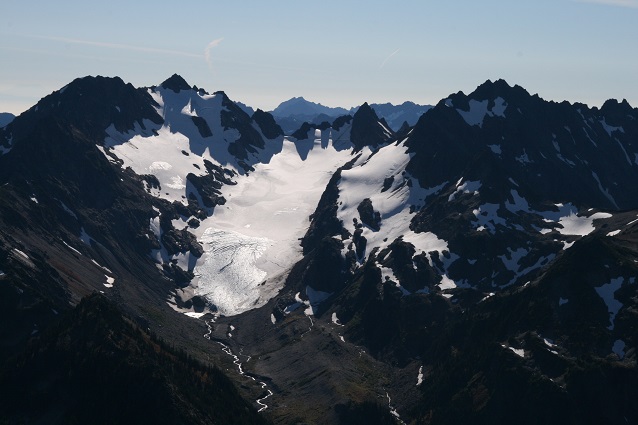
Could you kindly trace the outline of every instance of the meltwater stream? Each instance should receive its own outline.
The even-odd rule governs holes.
[[[214,341],[222,347],[222,351],[233,358],[233,362],[237,367],[239,374],[248,377],[260,385],[262,389],[266,389],[266,396],[256,399],[256,403],[260,406],[258,412],[262,412],[268,408],[268,405],[263,401],[273,395],[273,392],[268,388],[266,383],[262,381],[259,381],[254,377],[244,372],[242,365],[238,356],[234,354],[230,347],[223,343],[219,341]],[[211,324],[214,321],[205,321],[208,330],[206,334],[204,334],[204,338],[211,340],[211,336],[212,332]]]

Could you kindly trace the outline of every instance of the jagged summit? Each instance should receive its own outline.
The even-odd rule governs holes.
[[[163,119],[156,113],[156,104],[145,88],[137,88],[118,77],[88,76],[74,80],[60,89],[43,98],[34,106],[28,110],[10,124],[15,133],[27,133],[32,131],[32,121],[47,116],[52,117],[57,121],[64,120],[68,123],[73,123],[77,127],[98,140],[103,138],[105,130],[112,124],[118,131],[124,131],[132,129],[136,122],[143,126],[144,121],[148,120],[154,123],[160,123]]]
[[[354,115],[352,121],[351,140],[356,150],[359,150],[365,146],[377,147],[388,141],[394,134],[385,121],[379,118],[374,110],[366,101],[358,109]]]
[[[525,89],[518,85],[511,86],[503,79],[499,79],[494,81],[488,80],[476,88],[468,97],[477,100],[494,99],[498,97],[507,98],[520,98],[529,96],[529,93]]]
[[[269,139],[273,139],[280,136],[283,136],[283,131],[279,125],[277,124],[272,115],[259,109],[258,109],[252,114],[252,118],[257,124],[261,129],[265,137]]]
[[[460,91],[447,97],[439,102],[437,106],[441,105],[452,106],[464,111],[470,111],[472,107],[471,103],[488,101],[488,106],[493,106],[497,100],[526,107],[538,101],[542,101],[537,95],[532,96],[523,88],[517,85],[511,86],[503,79],[499,79],[492,82],[490,79],[483,83],[470,93],[466,95],[464,92]]]
[[[608,117],[610,120],[609,124],[613,124],[614,122],[621,121],[625,119],[629,116],[635,115],[638,108],[632,107],[625,98],[620,102],[615,99],[609,99],[601,106],[601,113]]]
[[[162,82],[160,86],[166,89],[169,89],[177,93],[183,90],[190,90],[191,88],[185,80],[181,76],[177,74],[173,74],[172,76],[167,79],[163,82]]]
[[[604,109],[589,108],[585,105],[546,101],[518,86],[510,87],[503,79],[492,83],[488,81],[467,97],[461,91],[439,102],[435,108],[424,114],[415,127],[408,144],[417,154],[411,169],[423,179],[422,184],[428,185],[445,174],[452,180],[464,171],[467,178],[475,172],[479,175],[477,166],[486,161],[494,164],[491,179],[526,181],[529,198],[545,198],[559,202],[567,200],[580,204],[601,208],[638,208],[638,191],[631,186],[620,190],[617,181],[627,181],[638,177],[638,169],[631,153],[636,149],[635,144],[625,131],[636,126],[631,116],[632,109],[626,104],[609,101]],[[605,154],[601,155],[601,146],[605,146]],[[615,110],[622,110],[617,114],[610,114]]]

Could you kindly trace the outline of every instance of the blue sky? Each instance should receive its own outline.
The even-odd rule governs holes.
[[[0,0],[0,111],[20,113],[43,97],[78,77],[89,75],[118,76],[138,87],[158,84],[176,72],[190,83],[211,91],[223,90],[233,99],[267,110],[296,95],[331,106],[353,107],[366,101],[400,103],[406,100],[431,104],[458,90],[468,93],[485,80],[503,78],[549,100],[579,102],[599,107],[607,98],[627,99],[633,106],[638,106],[638,0],[504,0],[334,1],[308,2],[297,0],[245,1],[184,1],[180,4],[145,0],[74,1]]]

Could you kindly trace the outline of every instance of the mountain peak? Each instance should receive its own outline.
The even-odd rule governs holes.
[[[309,101],[302,97],[294,97],[283,102],[271,112],[274,117],[284,117],[296,115],[309,116],[324,114],[330,117],[337,117],[349,113],[346,109],[339,107],[334,108],[323,105],[322,104]]]
[[[164,89],[169,89],[177,93],[182,90],[188,90],[192,88],[188,84],[179,74],[174,74],[166,80],[162,84],[161,82],[161,87],[166,88]]]
[[[624,98],[620,103],[615,99],[609,99],[605,101],[601,108],[601,112],[606,113],[613,113],[626,115],[632,113],[633,109],[631,105]]]
[[[359,119],[360,120],[365,118],[366,119],[370,119],[376,121],[378,121],[378,116],[372,107],[366,102],[364,102],[358,109],[354,114],[354,118],[355,120]]]
[[[381,145],[389,140],[392,134],[384,120],[380,120],[373,108],[366,102],[358,108],[353,117],[351,135],[351,140],[356,150],[360,150],[364,146],[371,146],[376,147]]]
[[[494,81],[488,80],[476,88],[468,97],[479,100],[492,99],[499,97],[506,98],[523,96],[528,97],[529,93],[524,89],[518,85],[510,86],[504,79],[499,79]]]

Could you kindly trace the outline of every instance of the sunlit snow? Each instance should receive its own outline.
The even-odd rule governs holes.
[[[480,181],[464,181],[462,184],[460,180],[457,184],[456,191],[454,192],[448,197],[448,201],[452,201],[459,193],[463,193],[467,194],[472,193],[477,196],[478,192],[482,185]]]
[[[302,257],[299,240],[305,233],[309,224],[309,215],[313,213],[321,195],[334,171],[350,159],[350,151],[334,149],[331,140],[314,139],[303,151],[301,156],[295,143],[286,139],[283,143],[281,152],[271,158],[269,163],[255,165],[255,171],[237,180],[237,186],[222,186],[222,194],[227,200],[225,205],[217,207],[211,217],[203,221],[198,229],[191,229],[203,245],[206,252],[195,268],[197,291],[218,307],[224,315],[236,314],[262,305],[282,287],[284,273]],[[221,260],[215,250],[219,248],[220,232],[224,232],[223,241],[228,250]],[[223,279],[217,272],[226,265]],[[243,283],[239,279],[249,279]]]
[[[566,205],[558,204],[559,211],[557,212],[546,211],[536,213],[546,218],[543,219],[548,223],[557,222],[561,225],[555,230],[564,235],[586,236],[595,230],[593,222],[598,219],[611,218],[612,214],[600,212],[587,216],[579,216],[576,212],[576,208],[569,204]]]
[[[184,314],[189,317],[198,319],[199,318],[200,318],[209,312],[185,312]]]
[[[174,255],[170,258],[163,247],[152,254],[157,262],[176,261],[181,268],[194,271],[196,277],[193,281],[197,294],[203,295],[224,314],[234,314],[261,305],[283,285],[283,273],[301,258],[299,243],[309,224],[308,220],[333,172],[350,159],[349,127],[345,126],[338,132],[323,132],[318,138],[300,142],[279,139],[267,141],[265,149],[252,154],[255,170],[248,175],[237,165],[237,159],[228,152],[228,146],[240,137],[236,129],[223,129],[220,118],[223,94],[203,95],[187,90],[177,93],[160,88],[150,91],[165,122],[160,126],[147,121],[125,134],[119,133],[111,126],[107,131],[104,154],[117,156],[123,163],[122,167],[130,167],[138,174],[152,174],[159,180],[161,188],[146,187],[152,195],[186,204],[189,188],[187,174],[203,175],[205,171],[204,159],[242,175],[235,185],[224,185],[221,190],[227,202],[217,207],[211,217],[201,221],[199,229],[189,229],[204,247],[205,254],[197,261],[190,253]],[[192,117],[203,118],[214,136],[202,137]],[[149,223],[153,233],[161,241],[160,218],[155,216]],[[189,216],[171,221],[176,229],[185,229]],[[91,238],[83,230],[82,239],[89,245]]]
[[[199,278],[196,294],[204,296],[216,305],[221,314],[232,315],[253,307],[255,303],[259,301],[259,286],[263,283],[266,276],[266,272],[258,268],[255,263],[272,243],[269,239],[245,236],[235,232],[209,228],[200,239],[207,255],[203,262],[195,268],[195,273]]]
[[[108,288],[112,288],[115,281],[115,279],[107,275],[105,275],[106,279],[106,283],[103,284],[104,286]]]
[[[101,269],[106,272],[112,274],[112,271],[106,267],[103,266],[98,263],[98,262],[93,259],[92,258],[91,262]]]
[[[333,324],[335,324],[339,326],[343,326],[337,316],[336,312],[333,312],[331,318]]]
[[[506,348],[510,350],[518,356],[522,358],[524,358],[525,357],[525,353],[523,349],[519,349],[509,346],[509,347],[505,345],[500,345],[504,348]]]
[[[383,249],[399,237],[415,246],[416,252],[446,251],[448,247],[447,242],[438,238],[435,234],[429,232],[415,233],[408,228],[413,215],[409,207],[423,205],[427,197],[441,190],[444,184],[431,189],[424,189],[419,186],[417,181],[404,172],[411,156],[403,144],[383,147],[373,154],[366,150],[351,170],[343,170],[339,184],[339,206],[337,214],[345,229],[354,235],[355,229],[354,220],[359,221],[360,217],[357,208],[365,198],[370,198],[374,211],[380,212],[381,224],[381,232],[376,231],[367,226],[363,226],[363,235],[367,241],[366,253],[377,247]],[[387,177],[394,177],[391,187],[382,192],[384,182]]]
[[[27,260],[29,260],[30,259],[28,255],[22,251],[16,248],[14,248],[13,251],[18,254],[23,258]]]

